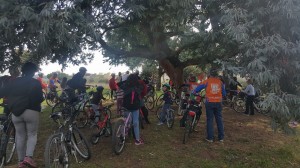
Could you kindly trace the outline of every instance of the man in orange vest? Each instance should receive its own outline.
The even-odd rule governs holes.
[[[202,89],[206,89],[206,101],[205,105],[206,109],[207,127],[207,134],[206,141],[211,142],[213,142],[214,136],[213,120],[214,116],[217,124],[218,134],[218,138],[219,142],[223,142],[224,136],[224,129],[222,115],[222,97],[226,95],[225,87],[221,80],[218,77],[218,71],[214,69],[213,68],[210,72],[210,77],[206,80],[201,83],[193,92],[194,93],[200,92]]]

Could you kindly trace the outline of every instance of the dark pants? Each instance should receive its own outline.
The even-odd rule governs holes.
[[[116,89],[113,89],[112,88],[110,97],[112,100],[115,94],[113,93],[116,93]]]
[[[214,135],[214,131],[213,122],[214,118],[215,118],[218,130],[218,140],[223,140],[224,138],[224,129],[222,115],[222,104],[221,102],[211,103],[213,102],[208,102],[204,105],[206,105],[206,109],[207,127],[207,139],[209,140],[213,140]]]
[[[249,114],[249,109],[250,111],[250,115],[254,115],[254,108],[253,104],[254,98],[256,96],[252,96],[248,95],[246,99],[246,109],[245,114]]]

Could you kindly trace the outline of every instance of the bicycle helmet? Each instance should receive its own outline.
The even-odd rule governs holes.
[[[86,72],[88,70],[84,67],[80,67],[79,70],[79,72]]]
[[[166,83],[165,85],[164,83],[162,87],[166,87],[169,91],[170,89],[171,88],[169,84]]]
[[[98,91],[100,91],[104,90],[104,87],[103,86],[99,86],[95,89]]]

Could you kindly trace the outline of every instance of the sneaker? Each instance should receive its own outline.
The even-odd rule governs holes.
[[[26,166],[23,162],[19,162],[18,167],[19,168],[26,168]]]
[[[221,143],[223,143],[225,141],[222,139],[218,141]]]
[[[158,125],[163,125],[163,122],[159,122],[159,123],[156,124]]]
[[[31,157],[27,157],[27,155],[24,159],[23,164],[30,168],[37,168],[37,166],[33,159]]]
[[[213,140],[210,140],[206,138],[205,140],[210,143],[213,143]]]
[[[139,140],[135,140],[135,145],[143,145],[144,143],[145,142],[141,139]]]

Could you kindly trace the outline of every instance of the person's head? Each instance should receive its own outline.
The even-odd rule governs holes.
[[[38,76],[41,78],[43,78],[43,73],[39,73]]]
[[[35,64],[31,62],[27,62],[22,66],[21,71],[23,76],[31,77],[35,76],[34,75],[38,70],[38,66]]]
[[[130,74],[127,79],[127,80],[129,87],[134,87],[139,85],[139,80],[137,75],[135,74]]]
[[[233,80],[236,81],[237,81],[237,77],[233,77]]]
[[[53,78],[57,78],[58,74],[55,72],[53,72],[52,75]]]
[[[19,68],[15,67],[16,66],[12,66],[9,68],[9,72],[11,76],[16,77],[20,75],[20,73]]]
[[[122,76],[122,73],[120,72],[119,71],[118,76]]]
[[[253,83],[252,79],[248,79],[247,82],[247,84],[252,84]]]
[[[125,73],[129,75],[129,71],[125,71],[127,72]]]
[[[115,73],[112,73],[111,76],[113,78],[115,78]]]
[[[104,89],[104,87],[103,86],[99,86],[96,88],[97,92],[102,93]]]
[[[218,77],[218,70],[214,68],[213,67],[210,71],[210,77]]]
[[[165,85],[164,83],[162,87],[164,88],[162,88],[164,92],[170,90],[170,88],[171,88],[169,84],[166,83]]]
[[[79,69],[79,73],[83,76],[86,74],[87,70],[85,67],[80,67]]]
[[[135,73],[137,75],[139,75],[139,70],[136,70]]]

